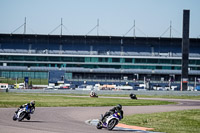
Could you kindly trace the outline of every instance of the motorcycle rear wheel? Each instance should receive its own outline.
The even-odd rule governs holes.
[[[29,116],[27,116],[26,119],[29,120],[32,118]]]

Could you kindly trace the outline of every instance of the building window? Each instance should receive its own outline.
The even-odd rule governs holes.
[[[115,62],[119,63],[120,62],[120,58],[112,58],[112,62]]]
[[[132,58],[125,58],[125,63],[132,63]]]

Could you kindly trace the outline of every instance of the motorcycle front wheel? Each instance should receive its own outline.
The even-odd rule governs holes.
[[[98,128],[96,129],[102,129],[102,125],[101,122],[99,122],[96,127]]]
[[[13,119],[15,122],[17,119],[17,118],[16,114],[14,114]]]
[[[115,119],[111,119],[113,120],[110,120],[107,126],[107,128],[108,130],[112,130],[117,124],[117,120]]]

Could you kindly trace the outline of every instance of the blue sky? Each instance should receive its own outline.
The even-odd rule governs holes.
[[[200,0],[0,0],[0,16],[1,20],[0,25],[0,33],[10,33],[12,32],[24,23],[25,16],[27,20],[27,34],[48,34],[55,28],[60,25],[61,18],[63,18],[63,23],[66,28],[67,29],[63,28],[63,35],[85,35],[93,28],[97,25],[97,19],[99,19],[99,27],[98,31],[100,35],[123,36],[133,25],[134,19],[136,26],[136,36],[140,36],[159,37],[165,32],[170,25],[170,21],[172,21],[172,28],[173,26],[172,35],[174,37],[182,37],[182,25],[183,9],[190,9],[190,37],[195,38],[200,35]],[[91,35],[97,35],[97,28],[88,34]],[[15,32],[16,33],[23,33],[23,27]],[[60,29],[58,29],[51,34],[60,34]],[[133,30],[125,35],[128,36],[133,36]],[[169,30],[162,37],[169,37]]]

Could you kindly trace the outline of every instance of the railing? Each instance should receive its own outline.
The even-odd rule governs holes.
[[[136,80],[138,81],[130,80],[121,80],[115,79],[117,80],[113,79],[67,79],[67,81],[71,82],[75,82],[73,81],[78,82],[97,82],[101,83],[102,82],[117,83],[127,83],[125,82],[137,84],[138,82],[138,84],[142,84],[145,82],[142,80]],[[153,80],[155,81],[150,81],[150,83],[157,84],[169,84],[169,81],[159,81]],[[182,82],[180,81],[175,81],[170,83],[174,84],[179,84]],[[193,81],[189,81],[189,84],[193,84],[194,86],[195,82]],[[196,84],[200,84],[198,81]]]
[[[0,53],[15,53],[32,54],[51,54],[74,55],[99,55],[116,56],[146,56],[163,57],[182,57],[182,53],[174,53],[170,52],[166,53],[153,52],[138,52],[134,51],[130,52],[112,51],[106,51],[102,52],[96,51],[90,51],[72,50],[37,50],[19,49],[0,49]],[[200,57],[200,53],[190,53],[189,56],[192,57]]]

